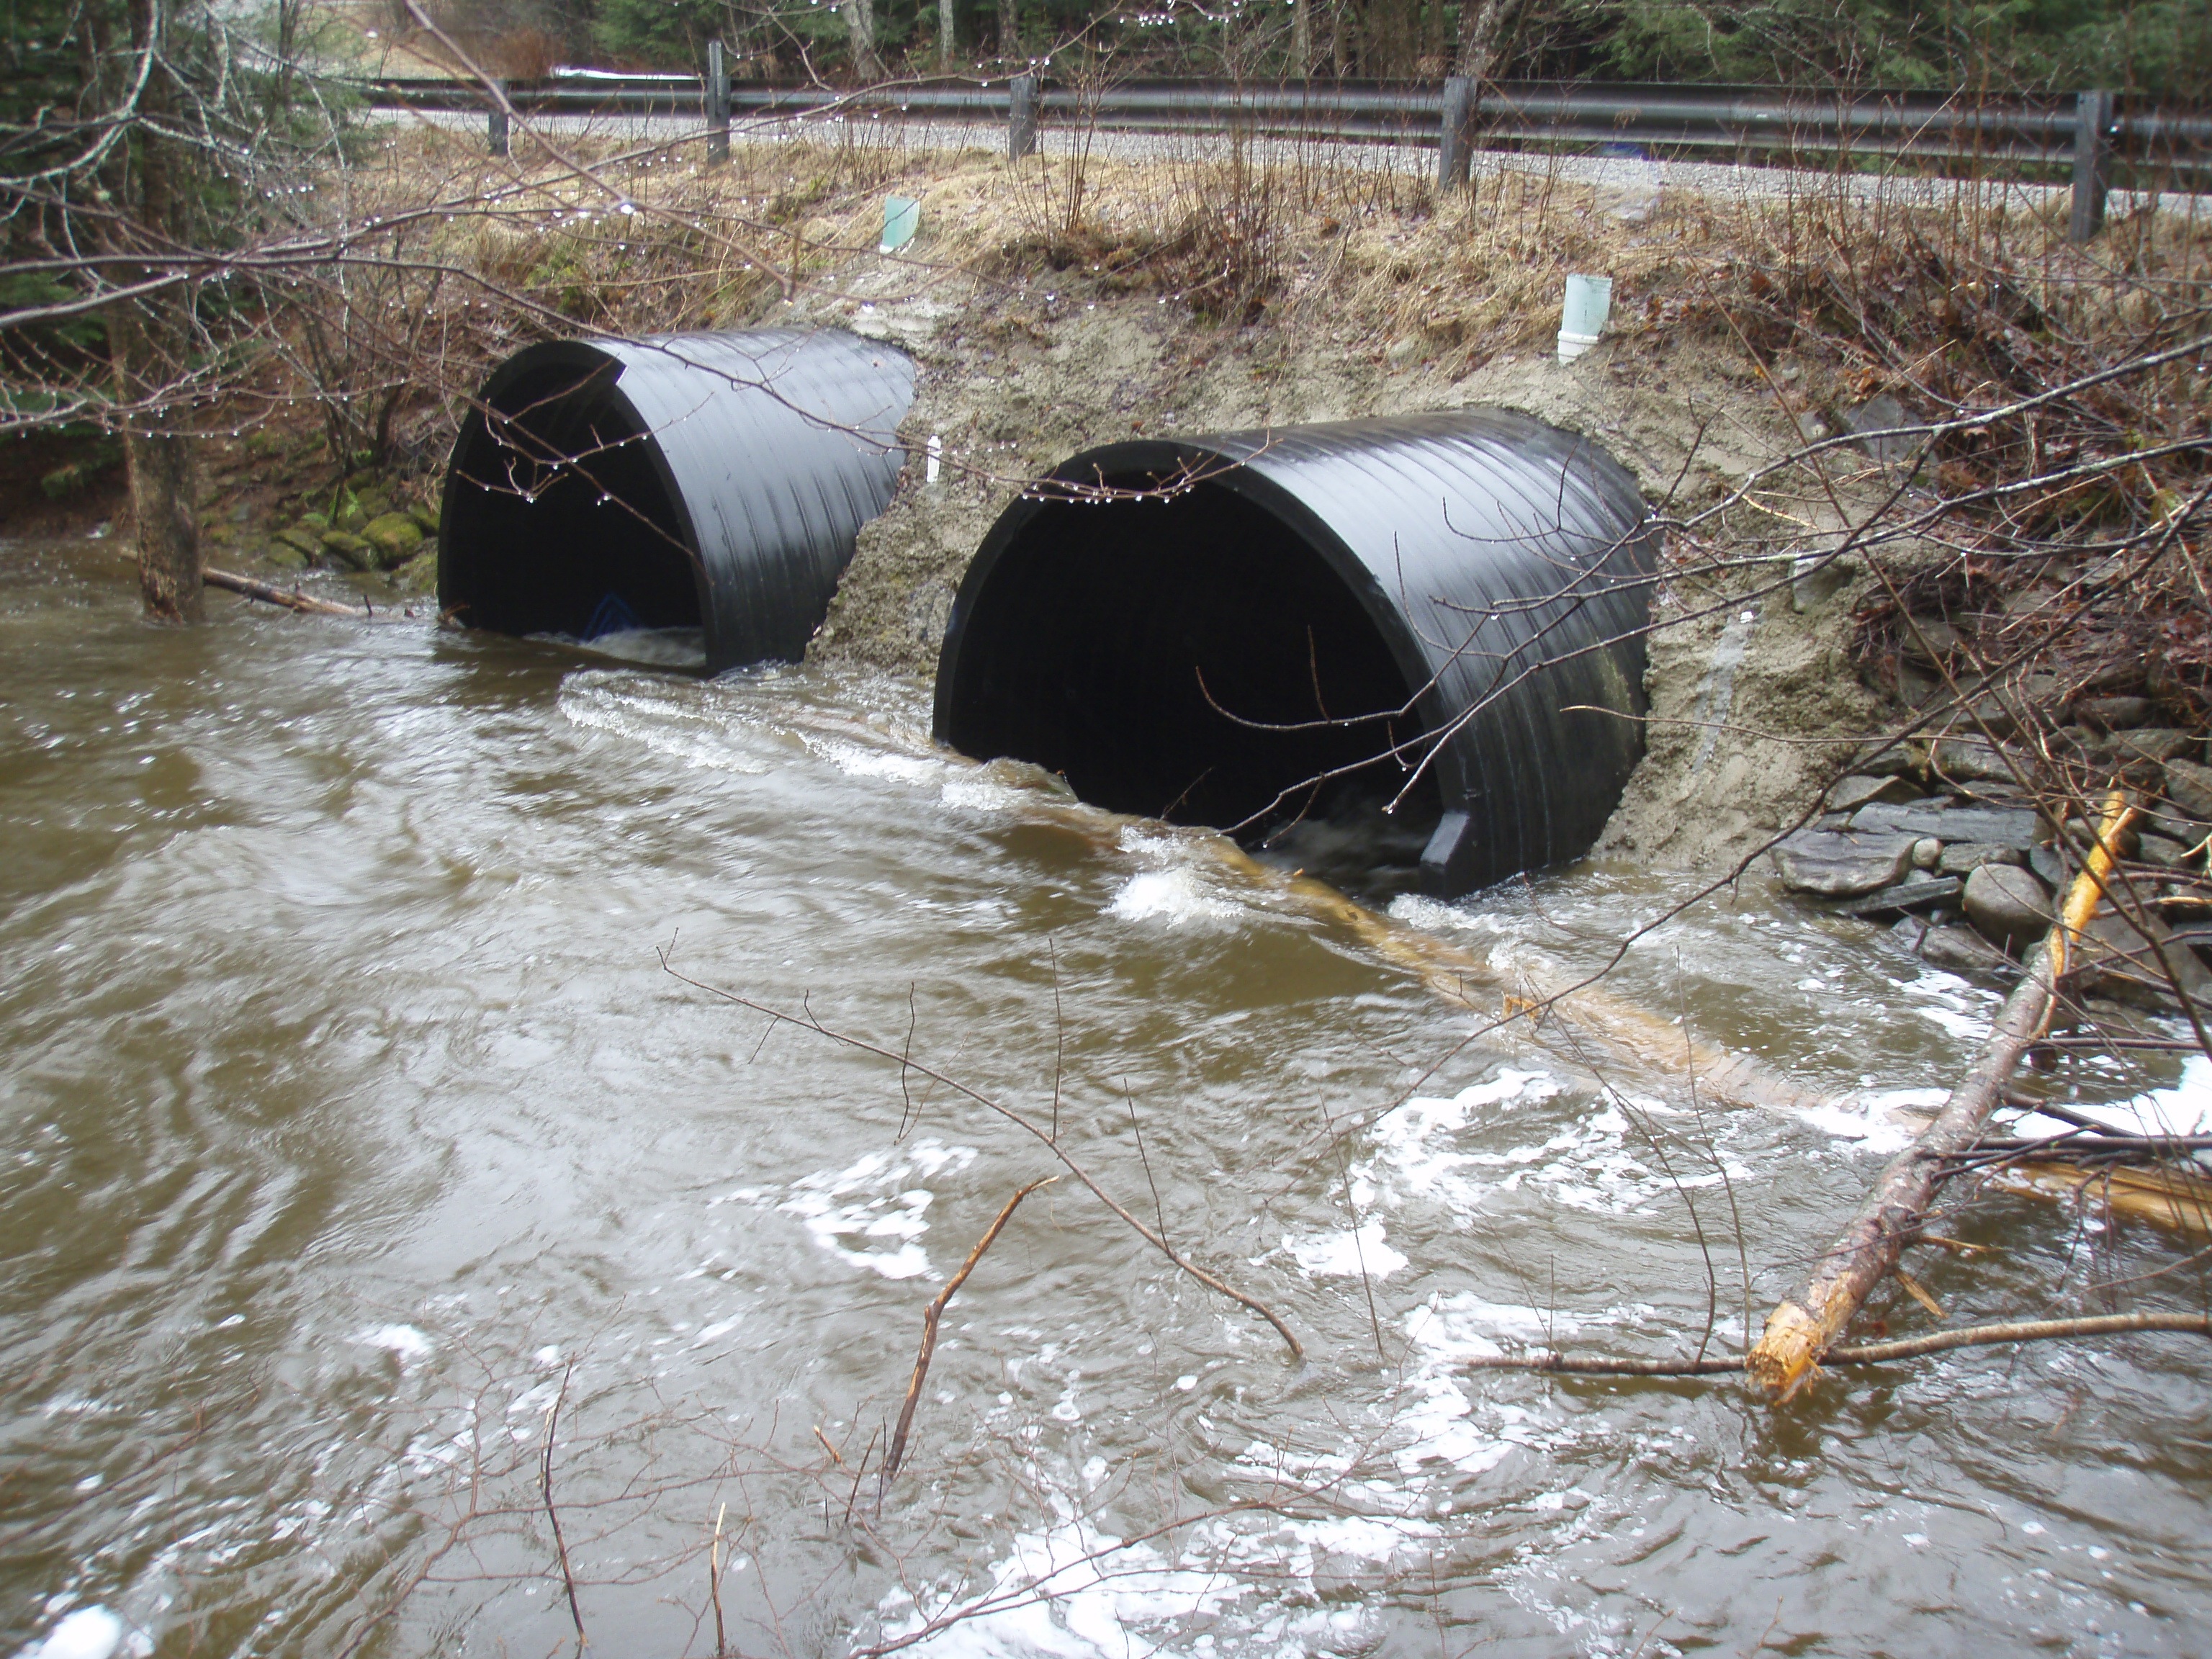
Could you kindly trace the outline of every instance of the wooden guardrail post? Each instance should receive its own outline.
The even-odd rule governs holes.
[[[1471,77],[1454,75],[1443,82],[1437,186],[1441,193],[1464,185],[1469,181],[1476,111],[1475,84]]]
[[[488,136],[489,153],[495,157],[505,157],[510,153],[510,139],[507,82],[501,80],[492,82],[493,98],[488,118]]]
[[[723,44],[718,40],[708,42],[707,72],[704,87],[705,115],[708,128],[707,158],[708,166],[726,164],[729,159],[732,106],[728,61]]]
[[[1038,111],[1038,83],[1035,75],[1022,75],[1011,79],[1008,139],[1008,161],[1016,162],[1035,153],[1037,143]]]
[[[2082,245],[2092,240],[2103,227],[2109,179],[2114,106],[2113,94],[2107,90],[2078,92],[2075,99],[2072,193],[2069,240]]]

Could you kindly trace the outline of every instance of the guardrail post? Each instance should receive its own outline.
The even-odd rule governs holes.
[[[728,61],[722,42],[716,40],[708,42],[707,74],[704,87],[705,114],[708,127],[707,158],[709,166],[726,164],[729,159],[732,106]]]
[[[1472,143],[1476,106],[1474,83],[1471,77],[1455,75],[1444,80],[1437,184],[1440,192],[1465,185],[1470,178]]]
[[[2077,244],[2087,243],[2103,227],[2112,151],[2114,100],[2112,92],[2098,90],[2076,94],[2071,210],[2068,240]]]
[[[507,86],[504,80],[493,82],[493,100],[488,117],[489,154],[495,157],[507,157],[510,150],[509,118],[507,106]]]
[[[1013,77],[1010,82],[1010,111],[1008,137],[1008,159],[1015,162],[1035,153],[1037,146],[1038,109],[1038,83],[1035,75],[1024,75]]]

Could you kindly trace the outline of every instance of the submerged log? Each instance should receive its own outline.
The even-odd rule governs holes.
[[[2009,1167],[1995,1177],[2004,1188],[2038,1197],[2100,1206],[2114,1217],[2140,1221],[2197,1240],[2212,1240],[2212,1180],[2179,1169],[2131,1167],[2087,1168],[2074,1164],[2036,1161]]]
[[[362,618],[370,614],[366,607],[352,607],[279,587],[240,574],[210,568],[202,572],[204,585],[237,593],[244,597],[305,613]]]
[[[2051,934],[2049,943],[2003,1006],[1976,1063],[1927,1129],[1887,1167],[1857,1212],[1800,1287],[1777,1307],[1744,1364],[1751,1381],[1778,1399],[1787,1399],[1810,1377],[1876,1285],[1896,1267],[1905,1246],[1920,1228],[1954,1162],[1974,1145],[1992,1111],[2003,1102],[2007,1083],[2028,1049],[2045,1031],[2071,945],[2094,915],[2118,839],[2136,810],[2117,789],[2109,799],[2097,840]]]

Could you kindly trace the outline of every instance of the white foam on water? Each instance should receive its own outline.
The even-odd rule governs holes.
[[[20,1650],[23,1659],[115,1659],[115,1655],[126,1654],[140,1659],[154,1651],[151,1640],[103,1605],[79,1607],[66,1613],[41,1641]]]
[[[1432,1547],[1440,1530],[1432,1522],[1393,1516],[1306,1518],[1216,1517],[1194,1526],[1179,1545],[1163,1540],[1127,1540],[1103,1529],[1064,1491],[1048,1492],[1055,1524],[1017,1534],[988,1569],[989,1583],[981,1590],[915,1597],[896,1589],[879,1606],[884,1640],[920,1638],[906,1650],[935,1659],[1203,1659],[1226,1651],[1291,1659],[1306,1654],[1355,1652],[1372,1644],[1376,1616],[1366,1606],[1317,1605],[1316,1580],[1322,1573],[1383,1567],[1411,1548]]]
[[[357,1343],[391,1352],[404,1364],[425,1358],[434,1352],[434,1344],[422,1331],[410,1325],[396,1323],[379,1326],[359,1334],[354,1339]]]
[[[2180,1077],[2174,1085],[2119,1102],[2098,1104],[2068,1103],[2068,1109],[2127,1133],[2180,1136],[2212,1135],[2212,1059],[2194,1053],[2184,1059]],[[2013,1132],[2024,1136],[2057,1134],[2075,1127],[2062,1121],[2030,1111],[2018,1119]]]
[[[1812,1127],[1837,1139],[1856,1142],[1865,1152],[1887,1156],[1902,1150],[1916,1138],[1925,1119],[1910,1114],[1939,1109],[1948,1097],[1948,1091],[1940,1088],[1911,1088],[1871,1091],[1822,1106],[1793,1107],[1792,1115]]]
[[[1355,1201],[1399,1203],[1415,1197],[1442,1205],[1462,1223],[1472,1217],[1497,1178],[1476,1179],[1470,1171],[1503,1170],[1533,1161],[1539,1153],[1462,1152],[1455,1139],[1472,1128],[1484,1127],[1504,1109],[1553,1097],[1561,1086],[1547,1074],[1506,1068],[1490,1082],[1471,1085],[1450,1098],[1418,1097],[1406,1101],[1376,1121],[1366,1134],[1372,1155],[1355,1170]]]
[[[680,697],[673,689],[623,673],[593,670],[573,675],[562,683],[557,702],[558,711],[573,726],[621,737],[696,769],[711,769],[744,775],[761,775],[769,769],[769,758],[759,752],[758,733],[747,724],[732,720],[726,708],[714,708]]]
[[[1381,1221],[1370,1221],[1356,1230],[1295,1239],[1286,1236],[1282,1242],[1283,1248],[1310,1277],[1342,1276],[1382,1279],[1408,1265],[1408,1258],[1386,1243],[1385,1227]]]
[[[1987,1038],[2002,998],[1949,972],[1925,968],[1911,981],[1892,981],[1911,1000],[1911,1012],[1962,1042],[1979,1043]]]
[[[1243,907],[1207,891],[1194,872],[1186,867],[1140,872],[1128,878],[1107,908],[1106,914],[1125,921],[1158,921],[1174,927],[1209,924],[1237,918],[1244,914]]]
[[[977,1157],[975,1148],[946,1145],[933,1138],[924,1138],[899,1151],[869,1153],[842,1170],[818,1172],[793,1182],[777,1210],[799,1218],[817,1244],[855,1265],[895,1280],[919,1277],[931,1271],[928,1257],[920,1241],[928,1230],[926,1212],[935,1195],[915,1182],[966,1168]]]
[[[896,750],[868,749],[849,742],[809,736],[804,739],[811,751],[847,775],[860,778],[879,778],[913,786],[939,781],[949,767],[941,758],[899,752]]]

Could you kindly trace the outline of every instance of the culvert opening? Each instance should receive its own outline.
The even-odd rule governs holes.
[[[466,626],[516,635],[564,637],[658,665],[702,666],[708,672],[800,659],[823,619],[863,526],[888,505],[905,459],[897,430],[913,400],[914,362],[893,347],[838,331],[767,331],[542,343],[526,348],[495,370],[459,434],[448,473],[439,548],[440,605]]]
[[[1584,854],[1598,838],[1643,750],[1644,649],[1659,534],[1632,473],[1589,439],[1507,410],[1469,410],[1111,445],[1073,457],[1001,514],[964,576],[940,653],[935,735],[980,758],[1009,756],[1060,770],[1083,797],[1108,808],[1231,829],[1244,841],[1370,896],[1411,885],[1447,897]]]
[[[1407,780],[1423,730],[1407,678],[1373,617],[1324,556],[1269,509],[1215,482],[1168,497],[1042,503],[998,553],[991,575],[961,619],[962,659],[940,692],[939,732],[969,754],[1019,757],[1061,774],[1081,799],[1109,810],[1227,830],[1250,850],[1366,894],[1402,890],[1418,883],[1419,859],[1443,811],[1434,776]],[[1137,490],[1152,481],[1133,475],[1107,481]]]
[[[471,423],[450,471],[444,532],[448,544],[468,548],[466,589],[448,599],[470,626],[521,635],[552,635],[586,641],[640,630],[699,629],[702,621],[700,583],[684,514],[642,423],[616,392],[609,367],[557,362],[518,374],[488,400],[503,421]]]

